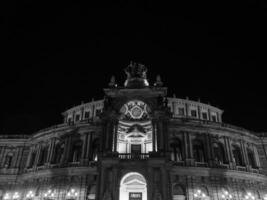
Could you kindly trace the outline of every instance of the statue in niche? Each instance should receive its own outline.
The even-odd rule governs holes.
[[[135,63],[131,61],[130,63],[125,70],[125,72],[127,75],[127,79],[134,78],[141,78],[146,79],[146,75],[147,69],[144,65]]]

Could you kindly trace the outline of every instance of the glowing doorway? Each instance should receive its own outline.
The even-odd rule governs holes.
[[[127,174],[121,179],[120,188],[120,196],[119,200],[147,200],[147,184],[145,178],[139,173],[133,172],[131,172]]]

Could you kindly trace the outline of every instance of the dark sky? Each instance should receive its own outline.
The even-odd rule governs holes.
[[[96,1],[50,1],[13,1],[0,5],[0,28],[1,68],[0,79],[1,101],[1,134],[9,133],[26,134],[61,122],[61,113],[66,109],[79,104],[83,101],[88,102],[93,98],[98,99],[102,98],[103,92],[102,88],[107,86],[111,75],[115,75],[121,86],[126,78],[123,70],[131,60],[145,64],[149,68],[148,77],[152,85],[156,75],[160,74],[165,84],[169,89],[169,96],[175,93],[177,97],[183,98],[187,96],[195,101],[199,98],[205,103],[209,102],[225,111],[223,118],[225,122],[256,131],[267,131],[266,118],[267,107],[266,86],[266,34],[267,6],[266,1],[177,1],[176,4],[150,1],[112,1],[108,4],[102,3],[91,3]]]

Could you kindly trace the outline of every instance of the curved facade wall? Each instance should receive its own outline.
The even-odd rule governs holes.
[[[37,132],[28,136],[16,136],[0,135],[0,199],[6,200],[17,199],[52,199],[50,200],[73,199],[81,200],[88,199],[112,199],[116,200],[121,198],[150,200],[155,199],[210,199],[214,200],[225,199],[267,199],[267,193],[267,135],[263,133],[254,133],[245,129],[222,123],[222,110],[212,106],[186,99],[166,98],[166,88],[157,86],[141,88],[113,87],[105,89],[105,100],[94,101],[77,106],[68,110],[63,113],[63,123]],[[124,143],[129,146],[123,150],[118,149],[120,143]],[[142,106],[147,104],[148,108],[145,113]],[[127,104],[126,110],[121,108]],[[140,104],[136,100],[144,103]]]

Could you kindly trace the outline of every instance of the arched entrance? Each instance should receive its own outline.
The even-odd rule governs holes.
[[[139,173],[133,172],[129,172],[131,173],[127,173],[121,180],[120,185],[120,196],[119,200],[147,200],[147,183],[144,177],[144,176]]]

